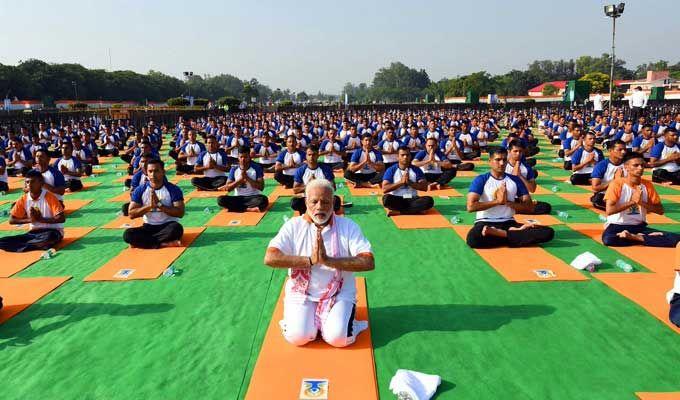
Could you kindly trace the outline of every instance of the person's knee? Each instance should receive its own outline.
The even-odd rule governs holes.
[[[608,234],[605,231],[602,236],[602,241],[605,246],[615,246],[616,244],[616,237],[617,236]]]
[[[192,177],[190,181],[191,185],[195,187],[198,186],[198,179],[200,178],[196,177]]]
[[[680,294],[675,293],[671,301],[669,316],[670,321],[676,326],[680,327]]]
[[[434,199],[430,196],[427,196],[423,197],[423,204],[425,209],[428,210],[434,207]]]
[[[229,208],[228,197],[229,196],[220,196],[218,197],[217,198],[217,204],[222,208]]]
[[[286,323],[286,327],[283,331],[283,335],[285,340],[289,343],[296,346],[302,346],[315,340],[317,335],[315,328],[314,330],[304,326],[291,326]]]
[[[349,324],[345,320],[341,321],[331,321],[327,320],[323,327],[321,336],[326,343],[334,347],[339,347],[337,348],[345,347],[353,343],[355,339],[353,336],[349,335],[348,329],[348,325],[353,323],[353,317],[352,320]]]
[[[128,229],[124,231],[123,235],[123,239],[125,243],[132,244],[133,242],[133,236],[134,236],[133,232],[129,229]]]

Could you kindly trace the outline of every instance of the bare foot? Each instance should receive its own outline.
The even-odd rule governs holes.
[[[526,222],[528,223],[524,223],[522,226],[518,227],[511,227],[507,230],[518,231],[519,231],[534,227],[536,226],[536,224],[530,223]]]
[[[251,207],[246,209],[247,212],[258,212],[260,211],[258,207]]]
[[[349,186],[356,187],[357,185],[357,183],[353,181],[349,180],[346,180],[346,184],[351,185]]]
[[[507,237],[507,232],[504,230],[489,226],[485,226],[482,231],[482,235],[485,236],[491,236],[504,238]]]
[[[181,247],[181,241],[179,240],[175,240],[177,241],[164,242],[160,244],[160,248],[177,247]]]
[[[644,238],[642,234],[633,234],[626,230],[623,231],[617,234],[617,236],[623,239],[640,242],[644,242]]]
[[[664,233],[662,232],[651,232],[653,233],[649,233],[648,236],[663,236]]]
[[[436,183],[430,183],[428,186],[428,191],[438,190],[439,189],[439,185]]]
[[[395,216],[401,214],[397,211],[391,210],[388,210],[387,215],[389,217]]]

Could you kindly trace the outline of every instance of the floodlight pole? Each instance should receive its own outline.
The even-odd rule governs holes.
[[[611,17],[613,22],[612,27],[612,45],[611,64],[610,73],[609,96],[610,94],[609,101],[609,105],[608,109],[609,117],[610,119],[612,115],[613,89],[613,78],[615,62],[615,38],[616,20],[619,15],[615,14]]]

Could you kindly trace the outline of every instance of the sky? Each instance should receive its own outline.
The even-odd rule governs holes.
[[[256,1],[96,0],[84,1],[0,0],[0,64],[16,65],[20,60],[34,58],[53,63],[79,63],[86,67],[110,70],[131,70],[142,73],[154,70],[178,77],[186,70],[202,75],[232,74],[242,79],[255,78],[271,87],[311,93],[340,93],[346,82],[369,83],[378,69],[397,60],[413,68],[426,70],[433,81],[484,70],[494,75],[513,69],[524,69],[532,60],[576,58],[581,55],[598,55],[611,51],[611,19],[604,16],[603,5],[612,2],[599,0],[552,1],[548,0],[405,1],[401,0],[291,1],[260,0]],[[680,16],[680,0],[635,0],[626,2],[624,15],[617,20],[616,56],[626,60],[630,69],[642,63],[664,59],[673,63],[680,61],[677,40],[680,36],[680,26],[672,16]]]

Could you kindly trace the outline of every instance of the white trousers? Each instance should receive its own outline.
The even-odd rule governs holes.
[[[316,340],[318,333],[314,321],[317,302],[306,301],[302,304],[289,302],[284,302],[284,316],[280,324],[284,337],[288,342],[297,346],[301,346],[312,341]],[[355,307],[354,303],[344,300],[339,300],[333,305],[321,327],[321,335],[324,341],[335,347],[344,347],[354,343],[356,337],[361,329],[355,329],[354,311]]]

